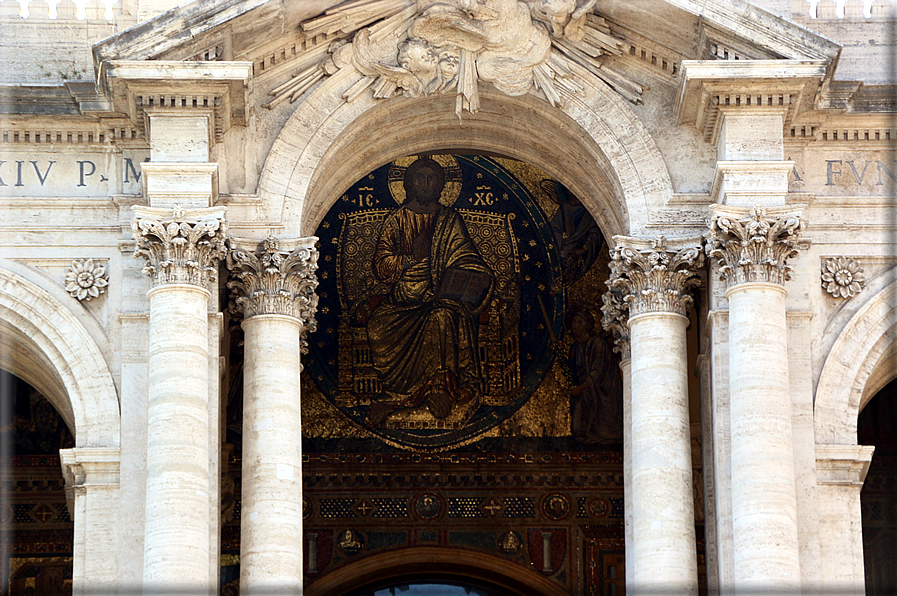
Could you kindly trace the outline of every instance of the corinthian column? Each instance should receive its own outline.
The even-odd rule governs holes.
[[[736,593],[753,594],[758,592],[782,594],[799,594],[800,572],[796,512],[791,403],[789,383],[784,282],[790,278],[790,268],[785,261],[797,253],[795,244],[804,227],[799,210],[784,207],[751,209],[713,205],[707,254],[719,260],[721,273],[728,285],[731,425],[731,483],[734,547],[734,586]]]
[[[258,242],[231,239],[227,263],[235,278],[227,285],[237,292],[236,304],[244,309],[244,354],[242,507],[240,594],[301,595],[303,575],[300,389],[300,345],[304,345],[304,334],[315,329],[317,252],[314,237],[279,242],[269,236],[257,253]]]
[[[223,257],[226,226],[224,216],[226,208],[170,209],[135,206],[132,227],[137,244],[136,256],[148,260],[144,272],[151,276],[148,366],[147,465],[144,559],[144,582],[149,591],[184,591],[190,593],[209,593],[210,553],[218,546],[210,544],[209,392],[208,302],[211,295],[207,285],[217,279],[217,261]]]
[[[617,247],[612,253],[610,287],[620,291],[629,310],[630,384],[629,432],[624,441],[631,446],[631,455],[623,458],[632,470],[627,485],[631,507],[631,544],[627,544],[627,591],[637,594],[698,594],[694,522],[687,379],[686,342],[687,310],[693,301],[687,292],[698,283],[695,270],[704,260],[696,238],[667,243],[662,236],[652,242],[615,236]]]

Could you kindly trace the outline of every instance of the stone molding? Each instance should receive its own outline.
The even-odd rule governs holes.
[[[817,481],[819,485],[849,486],[862,487],[871,462],[875,446],[849,445],[829,445],[817,444],[816,449],[816,459]]]
[[[133,256],[146,258],[147,263],[142,272],[151,276],[153,287],[174,284],[186,284],[208,289],[209,284],[217,280],[217,261],[225,257],[226,252],[225,245],[227,223],[224,217],[227,207],[217,207],[194,209],[184,209],[177,206],[173,209],[164,209],[139,206],[133,206],[135,217],[132,221],[132,230],[138,245]]]
[[[227,265],[233,276],[226,286],[239,293],[235,303],[242,309],[244,319],[261,315],[282,315],[297,318],[303,326],[302,353],[307,353],[306,334],[316,330],[315,315],[319,298],[315,292],[318,282],[315,272],[319,254],[315,244],[318,238],[314,237],[279,241],[270,235],[260,244],[253,240],[233,238],[228,239]]]
[[[60,450],[60,458],[63,474],[67,487],[106,486],[117,487],[119,483],[119,478],[121,454],[119,448],[97,447],[89,447],[87,448],[74,448]]]
[[[697,272],[704,262],[699,237],[669,240],[662,236],[649,240],[618,236],[614,236],[616,247],[611,253],[609,287],[620,291],[625,308],[629,309],[629,317],[650,312],[668,312],[685,316],[693,301],[689,291],[700,283]]]
[[[74,511],[74,499],[77,492],[93,488],[114,489],[119,489],[121,454],[119,448],[97,447],[88,448],[73,448],[60,450],[60,461],[65,482],[65,493],[70,516]]]
[[[721,279],[727,281],[729,288],[739,284],[753,282],[764,282],[782,285],[791,277],[792,267],[786,264],[788,259],[798,254],[797,243],[805,226],[805,221],[802,217],[802,207],[787,207],[765,208],[757,205],[751,209],[714,204],[710,206],[713,214],[705,248],[708,257],[718,260]]]
[[[611,288],[602,295],[602,305],[601,310],[603,314],[601,322],[603,328],[613,334],[615,346],[614,351],[620,354],[623,361],[629,360],[631,356],[629,331],[626,314],[626,304],[621,290]]]

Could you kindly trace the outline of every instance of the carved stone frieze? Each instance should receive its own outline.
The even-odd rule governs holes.
[[[173,209],[164,209],[139,206],[133,206],[135,217],[132,221],[132,229],[137,245],[134,255],[148,260],[143,272],[151,276],[153,286],[172,284],[189,284],[205,288],[217,279],[218,261],[225,256],[225,243],[227,223],[224,217],[226,207],[184,209],[178,206]]]
[[[623,361],[630,359],[630,340],[629,335],[627,307],[621,291],[612,287],[602,295],[602,327],[613,334],[615,343],[614,351],[620,353]]]
[[[801,208],[788,207],[766,208],[759,206],[750,209],[717,205],[711,205],[713,215],[705,249],[708,256],[717,260],[720,266],[721,278],[727,281],[729,286],[750,282],[765,282],[781,284],[790,279],[792,268],[786,261],[797,254],[797,243],[805,226]]]
[[[103,265],[95,264],[92,258],[74,260],[66,273],[65,282],[65,288],[68,293],[79,301],[89,301],[103,293],[108,285],[107,271]]]
[[[703,265],[703,257],[698,238],[677,239],[674,244],[661,235],[652,241],[623,237],[615,237],[618,246],[611,252],[609,287],[620,291],[630,316],[651,312],[670,312],[685,315],[693,302],[689,291],[700,283],[696,270]]]
[[[299,319],[303,326],[302,352],[307,353],[306,335],[316,329],[315,313],[317,309],[318,297],[315,291],[319,283],[315,274],[319,252],[314,246],[318,238],[312,237],[291,241],[280,242],[271,235],[259,246],[255,241],[230,238],[226,264],[232,273],[232,278],[226,285],[237,293],[236,304],[242,308],[245,320],[256,315],[275,314],[290,316]]]
[[[323,78],[344,69],[355,69],[361,76],[344,94],[344,100],[351,101],[369,89],[377,100],[400,94],[410,97],[456,91],[456,112],[479,110],[478,82],[491,83],[497,90],[513,96],[539,90],[553,106],[582,91],[570,66],[577,63],[634,103],[640,103],[641,87],[605,65],[606,57],[622,55],[624,42],[613,35],[604,19],[592,13],[597,0],[439,0],[381,0],[377,2],[349,2],[300,25],[311,39],[321,34],[340,37],[329,47],[329,55],[309,65],[269,93],[274,97],[265,107],[271,107],[288,97],[292,103],[316,85]]]
[[[865,273],[863,268],[853,259],[849,257],[834,257],[823,260],[822,264],[821,279],[823,288],[834,297],[846,299],[853,297],[861,291],[865,283]]]

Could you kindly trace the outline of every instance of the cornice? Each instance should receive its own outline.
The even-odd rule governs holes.
[[[802,112],[812,107],[825,80],[827,63],[823,61],[779,60],[696,60],[682,61],[676,108],[677,124],[682,125],[694,125],[707,141],[715,145],[718,141],[723,117],[727,112],[750,113],[766,113],[773,111],[783,114],[783,130],[789,131],[796,117]]]

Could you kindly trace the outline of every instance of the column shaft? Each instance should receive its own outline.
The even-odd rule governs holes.
[[[627,358],[620,363],[623,381],[623,468],[624,490],[624,528],[625,568],[626,578],[634,578],[634,564],[635,556],[632,548],[635,543],[633,536],[633,508],[632,497],[633,493],[632,478],[632,398],[631,375],[631,359]]]
[[[697,594],[697,571],[689,426],[685,327],[689,321],[684,315],[668,312],[651,312],[631,317],[629,322],[631,349],[631,476],[633,520],[633,545],[626,550],[632,554],[631,568],[634,576],[628,586],[636,593]]]
[[[789,392],[788,361],[784,287],[778,283],[750,282],[736,285],[727,292],[729,311],[732,487],[735,587],[737,593],[752,594],[760,590],[778,594],[799,593],[800,580],[794,468],[792,446],[791,398]]]
[[[298,318],[284,315],[266,314],[249,317],[243,324],[245,335],[241,549],[241,594],[301,594],[303,574],[302,500],[299,345],[302,326]]]
[[[154,590],[182,589],[197,593],[208,593],[210,569],[209,469],[208,356],[208,301],[211,293],[201,287],[187,284],[169,284],[155,287],[149,291],[150,311],[148,367],[147,464],[144,578],[146,586]]]

